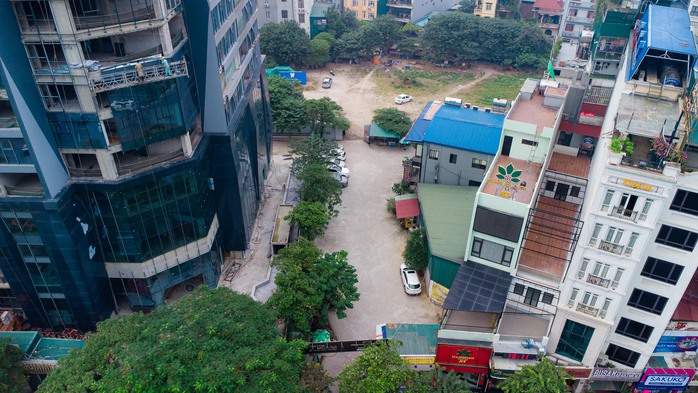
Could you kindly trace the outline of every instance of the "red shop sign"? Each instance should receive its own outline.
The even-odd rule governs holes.
[[[487,373],[489,369],[489,363],[492,353],[492,349],[490,348],[442,344],[438,344],[436,356],[436,362],[446,370],[452,370],[457,372],[476,373]]]

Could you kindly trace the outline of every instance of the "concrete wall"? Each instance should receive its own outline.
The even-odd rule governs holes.
[[[434,183],[450,185],[469,185],[469,180],[483,182],[484,176],[494,160],[494,156],[445,146],[425,143],[424,145],[423,162],[420,177],[420,182],[434,184]],[[485,169],[473,168],[473,158],[487,160],[487,165]],[[439,151],[439,156],[437,160],[429,158],[429,150],[434,150]],[[449,162],[451,153],[456,155],[456,165]]]

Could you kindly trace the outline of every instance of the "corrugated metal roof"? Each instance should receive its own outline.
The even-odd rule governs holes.
[[[434,101],[429,101],[425,106],[413,124],[409,132],[405,138],[405,142],[412,142],[421,143],[425,133],[431,120],[424,120],[425,116],[431,107]]]
[[[327,10],[333,5],[330,3],[325,3],[315,2],[311,8],[310,18],[322,18],[326,17],[326,14]]]
[[[465,256],[465,245],[471,220],[474,210],[474,204],[478,187],[444,185],[420,183],[418,187],[418,193],[422,214],[427,232],[427,236],[430,252],[435,255],[457,262],[463,261]]]
[[[422,141],[450,147],[493,155],[498,152],[505,115],[497,113],[488,112],[443,105],[427,128]]]
[[[400,136],[390,131],[385,130],[376,123],[371,123],[371,125],[369,131],[369,136],[372,137],[389,138],[396,139],[400,139]]]
[[[417,196],[414,194],[409,194],[407,195],[399,195],[395,197],[396,218],[399,219],[411,217],[417,217],[419,214],[419,206]]]
[[[696,48],[693,35],[690,29],[691,24],[688,11],[685,9],[658,6],[650,4],[647,11],[647,15],[643,19],[647,18],[648,26],[648,45],[650,48],[667,50],[672,52],[690,55],[696,55]]]

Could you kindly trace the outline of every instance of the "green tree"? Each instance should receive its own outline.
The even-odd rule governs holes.
[[[407,266],[416,270],[422,270],[428,268],[428,248],[426,231],[423,227],[411,232],[402,255]]]
[[[398,43],[398,50],[402,53],[404,53],[410,56],[414,56],[415,52],[416,52],[420,49],[419,42],[418,38],[406,38]]]
[[[268,23],[263,25],[260,29],[260,39],[261,51],[269,57],[276,63],[280,65],[302,65],[304,61],[308,56],[310,49],[310,42],[306,31],[293,20],[290,20],[279,23]]]
[[[297,224],[301,235],[312,241],[316,238],[323,235],[331,217],[328,213],[324,204],[317,202],[312,202],[302,201],[284,218],[293,224]]]
[[[476,6],[476,1],[474,0],[461,0],[459,4],[460,4],[459,12],[460,11],[465,13],[472,14],[473,13]]]
[[[324,163],[329,156],[331,156],[331,152],[339,146],[335,142],[326,140],[321,138],[317,135],[310,135],[309,137],[301,140],[291,142],[289,145],[290,149],[290,153],[293,157],[291,169],[291,173],[296,176],[303,172],[308,165],[313,164]]]
[[[353,59],[360,57],[363,49],[363,34],[361,30],[356,29],[345,33],[337,40],[335,50],[338,58]]]
[[[307,336],[311,330],[312,320],[324,325],[328,324],[328,313],[334,309],[338,318],[346,317],[345,310],[353,307],[353,303],[360,298],[356,287],[357,279],[355,268],[348,263],[346,250],[332,253],[325,253],[306,238],[300,237],[298,241],[281,250],[272,263],[279,269],[274,280],[278,287],[268,302],[276,311],[278,317],[286,321],[290,329]]]
[[[403,137],[408,133],[411,127],[412,123],[406,112],[393,108],[385,108],[374,110],[374,118],[371,120],[385,130],[393,132]]]
[[[299,341],[288,342],[280,338],[272,311],[248,297],[225,288],[211,290],[201,286],[188,296],[168,307],[160,307],[148,314],[137,313],[115,317],[99,323],[97,333],[90,335],[84,347],[59,360],[59,367],[52,371],[39,387],[39,392],[201,392],[233,391],[238,392],[300,392],[299,378],[304,366],[303,343]]]
[[[533,366],[524,366],[509,377],[497,387],[508,393],[557,393],[566,391],[567,385],[566,380],[573,378],[565,372],[563,367],[553,365],[547,359],[543,358],[539,363]]]
[[[309,99],[305,101],[306,109],[308,116],[310,126],[313,132],[321,137],[323,136],[326,129],[330,127],[335,128],[340,128],[337,126],[343,126],[346,124],[340,120],[341,116],[342,107],[328,97],[323,97],[319,99]]]
[[[465,381],[461,380],[459,376],[453,371],[446,372],[438,365],[427,372],[419,372],[417,382],[407,391],[410,393],[471,393],[470,389]]]
[[[320,67],[325,65],[326,63],[330,61],[330,43],[325,40],[314,38],[310,43],[309,55],[306,62],[308,65]]]
[[[321,32],[314,37],[313,40],[317,39],[318,40],[322,40],[327,42],[330,46],[330,58],[333,59],[337,57],[336,52],[336,46],[337,40],[333,35],[328,32]]]
[[[0,391],[10,393],[23,393],[27,383],[27,379],[24,373],[24,368],[20,361],[23,360],[23,355],[20,349],[16,345],[11,345],[9,340],[3,338],[0,342],[0,352],[2,355],[0,358]]]
[[[336,207],[341,204],[341,185],[328,170],[327,165],[322,161],[309,164],[295,177],[301,182],[301,186],[299,190],[299,196],[302,201],[322,203],[326,208],[328,213],[334,217],[339,213]]]
[[[409,22],[402,27],[401,30],[402,35],[406,37],[417,37],[419,34],[423,29],[420,27],[411,22]]]
[[[303,393],[330,393],[332,384],[334,383],[334,379],[327,372],[319,363],[312,361],[306,361],[305,366],[301,374],[300,383]]]
[[[328,32],[338,39],[346,33],[358,29],[358,22],[354,13],[350,11],[346,11],[333,5],[333,6],[327,9],[326,13]]]
[[[289,80],[278,76],[272,76],[268,78],[268,86],[273,122],[277,132],[284,133],[299,132],[308,122],[308,117],[305,105],[305,100],[302,93],[298,87],[298,82]]]
[[[402,30],[402,25],[392,15],[380,15],[372,23],[378,30],[381,41],[380,48],[387,54],[391,46],[395,44],[403,37]]]
[[[338,376],[340,393],[373,393],[394,392],[402,386],[411,385],[417,378],[417,372],[404,362],[396,348],[401,344],[399,342],[391,341],[381,341],[364,349],[362,354],[354,359],[350,364],[346,365]]]
[[[394,183],[392,187],[392,191],[397,195],[403,195],[411,193],[413,193],[413,191],[410,185],[410,182],[403,180],[400,181],[395,183]]]
[[[482,32],[480,26],[482,19],[474,15],[457,12],[448,12],[431,17],[420,37],[422,47],[425,51],[425,56],[429,59],[436,62],[440,62],[456,57],[470,61],[474,61],[479,59],[481,55],[481,51],[479,47],[479,43],[482,38]]]

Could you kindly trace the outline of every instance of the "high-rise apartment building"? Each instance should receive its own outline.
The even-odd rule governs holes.
[[[225,253],[245,250],[260,202],[270,159],[270,115],[259,47],[256,0],[241,1],[155,0],[86,1],[78,0],[21,0],[0,2],[0,81],[0,142],[4,148],[0,170],[0,248],[0,270],[28,319],[35,327],[89,329],[123,305],[135,308],[151,308],[163,304],[170,289],[194,277],[209,286],[216,286]]]

